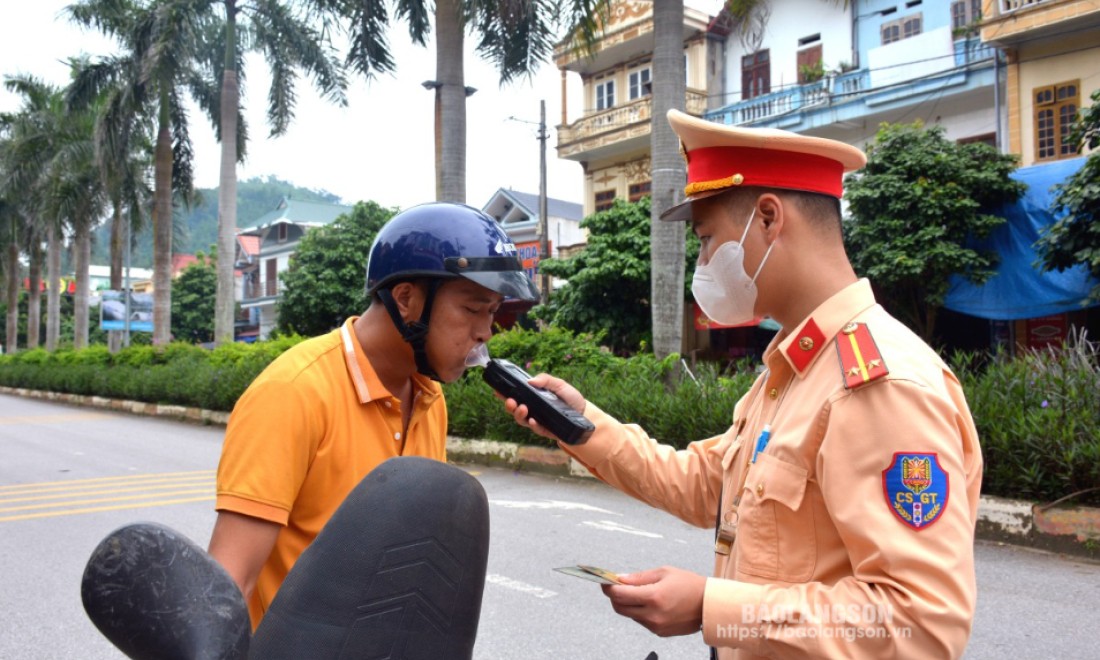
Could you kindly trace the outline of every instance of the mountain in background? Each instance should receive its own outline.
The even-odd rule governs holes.
[[[284,197],[306,201],[315,201],[338,204],[343,203],[340,197],[327,191],[303,188],[270,175],[265,179],[258,177],[238,182],[237,198],[238,202],[237,216],[239,228],[253,227],[260,217],[273,210]],[[196,190],[201,199],[190,209],[180,207],[175,210],[174,225],[173,254],[193,254],[200,252],[210,255],[217,238],[218,188]],[[152,220],[136,238],[130,266],[137,268],[151,268],[153,264],[152,255]],[[95,231],[91,264],[109,265],[110,222],[105,222]]]

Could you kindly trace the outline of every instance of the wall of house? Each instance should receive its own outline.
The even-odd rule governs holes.
[[[579,222],[555,217],[551,217],[548,229],[548,238],[552,245],[552,256],[559,256],[559,246],[567,246],[585,242],[587,238],[587,231],[581,227]]]
[[[1036,139],[1034,127],[1035,108],[1033,96],[1035,88],[1079,79],[1079,109],[1091,106],[1090,97],[1100,86],[1100,29],[1061,36],[1057,39],[1017,50],[1016,55],[1018,70],[1018,123],[1014,128],[1018,135],[1010,146],[1012,151],[1022,155],[1022,166],[1036,163]]]
[[[651,180],[649,150],[645,149],[613,162],[600,164],[590,163],[585,178],[585,202],[584,213],[586,217],[596,211],[595,194],[611,191],[615,193],[614,199],[629,200],[629,189],[631,184],[640,184]]]
[[[884,24],[912,17],[920,13],[922,21],[922,34],[944,27],[951,27],[950,1],[944,0],[858,0],[852,4],[856,22],[856,37],[857,59],[861,67],[868,68],[867,55],[869,50],[883,46],[881,29]]]
[[[724,97],[717,107],[745,100],[742,93],[742,57],[764,49],[770,50],[770,87],[773,92],[798,83],[797,52],[802,49],[798,42],[820,33],[820,40],[805,45],[821,44],[823,65],[827,69],[838,69],[842,63],[853,64],[852,29],[849,11],[839,4],[814,0],[772,0],[766,23],[762,34],[745,36],[737,28],[726,38],[725,59]]]
[[[273,304],[259,307],[260,312],[259,335],[259,339],[267,339],[274,330],[277,324],[277,307]]]
[[[583,114],[597,113],[597,87],[608,81],[614,81],[614,108],[639,100],[630,98],[629,80],[631,72],[648,67],[652,78],[652,53],[648,52],[636,58],[617,64],[602,71],[583,77],[583,93],[584,97]],[[701,35],[685,43],[685,82],[688,90],[707,90],[707,52],[705,39]]]

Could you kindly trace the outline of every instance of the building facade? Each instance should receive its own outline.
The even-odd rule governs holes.
[[[291,255],[296,251],[297,244],[309,229],[329,224],[340,216],[351,212],[354,207],[320,202],[308,202],[284,197],[274,209],[257,220],[255,226],[239,231],[237,263],[241,270],[240,303],[242,314],[250,314],[246,322],[255,322],[257,337],[266,339],[277,324],[278,304],[282,285],[278,275],[288,268]],[[255,255],[241,254],[247,250],[255,248],[254,241],[245,240],[244,246],[240,237],[257,237],[259,245]],[[251,267],[245,267],[246,260]]]
[[[871,142],[882,122],[941,125],[950,140],[995,143],[997,131],[995,51],[979,39],[977,24],[981,19],[980,0],[854,0],[848,4],[813,0],[783,0],[781,12],[778,1],[752,3],[758,7],[725,39],[724,75],[716,80],[721,86],[710,94],[725,103],[708,109],[704,116],[718,123],[776,128],[839,140],[862,148]]]
[[[541,290],[542,284],[538,276],[541,222],[539,216],[539,195],[500,188],[481,209],[495,219],[512,239],[522,259],[527,273]],[[561,256],[562,251],[586,242],[587,232],[579,225],[584,216],[582,204],[547,197],[547,222],[546,229],[549,257],[556,258]]]
[[[1010,211],[1032,222],[1013,222],[1015,235],[1024,237],[1018,246],[1003,238],[999,251],[1005,264],[1018,255],[1016,270],[1000,273],[985,286],[986,299],[993,298],[988,289],[1002,288],[1001,301],[1011,301],[991,323],[1000,343],[1027,348],[1039,348],[1064,342],[1076,328],[1087,328],[1092,339],[1100,328],[1100,306],[1083,306],[1080,301],[1095,284],[1084,267],[1038,274],[1034,265],[1036,258],[1032,244],[1044,227],[1054,223],[1052,186],[1065,181],[1085,163],[1069,134],[1079,111],[1092,105],[1091,95],[1100,90],[1100,4],[1086,0],[984,0],[981,4],[980,36],[984,44],[1000,50],[1004,63],[998,101],[1004,132],[999,142],[1003,151],[1020,155],[1021,165],[1015,176],[1029,185],[1023,201]],[[965,287],[951,291],[964,301]],[[1042,285],[1041,295],[1024,295]],[[1021,283],[1009,279],[1032,275]],[[957,302],[949,295],[948,304]]]
[[[1002,50],[1005,61],[1004,103],[1007,128],[1003,149],[1021,156],[1021,164],[1026,166],[1079,157],[1076,146],[1068,142],[1069,130],[1079,109],[1090,106],[1090,95],[1100,88],[1100,4],[1087,0],[982,0],[981,41]]]
[[[561,71],[563,97],[561,122],[557,129],[557,157],[580,162],[585,178],[583,212],[586,216],[610,207],[615,199],[636,200],[649,195],[651,182],[650,161],[652,55],[654,46],[652,1],[628,0],[613,3],[592,55],[580,51],[569,41],[562,42],[555,50],[555,63]],[[685,102],[689,112],[700,114],[705,110],[707,95],[707,32],[709,17],[702,12],[685,7],[683,32],[687,95]],[[567,75],[580,75],[583,85],[583,109],[580,117],[570,119],[566,112],[565,83]]]

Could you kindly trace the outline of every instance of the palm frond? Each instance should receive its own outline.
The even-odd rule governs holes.
[[[375,74],[392,72],[395,66],[384,31],[388,25],[388,17],[385,0],[365,0],[353,3],[349,13],[348,34],[350,44],[345,64],[368,79],[373,78]]]

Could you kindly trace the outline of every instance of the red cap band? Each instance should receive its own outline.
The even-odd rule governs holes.
[[[805,191],[825,194],[838,198],[842,196],[843,165],[837,160],[817,155],[791,151],[748,147],[719,146],[698,148],[687,152],[688,170],[688,184],[684,190],[687,196],[703,191],[739,186],[755,186]]]

